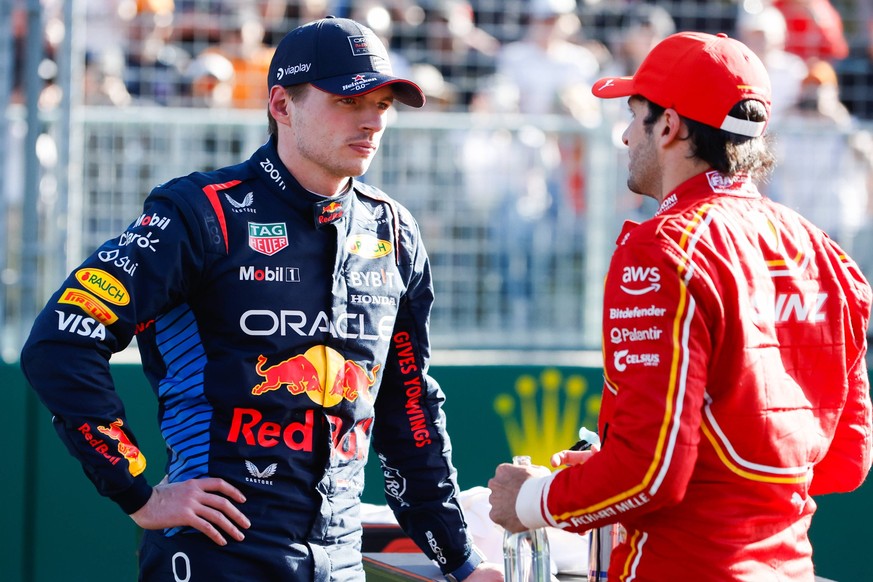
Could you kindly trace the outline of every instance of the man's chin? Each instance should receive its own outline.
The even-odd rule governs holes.
[[[353,168],[350,168],[350,176],[355,177],[359,177],[367,172],[371,164],[372,160],[368,160],[364,163],[360,164]]]

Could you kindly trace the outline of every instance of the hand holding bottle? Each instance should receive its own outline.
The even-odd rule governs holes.
[[[527,480],[533,477],[548,476],[552,472],[546,467],[535,465],[518,465],[507,463],[502,463],[496,468],[494,476],[489,480],[488,485],[491,492],[489,498],[491,509],[489,515],[491,520],[513,533],[524,531],[528,529],[519,519],[515,509],[515,504],[522,484]]]
[[[504,569],[506,582],[549,582],[551,570],[550,552],[548,539],[545,528],[537,528],[514,533],[505,530],[503,539]],[[530,456],[517,456],[513,458],[513,466],[531,467]]]

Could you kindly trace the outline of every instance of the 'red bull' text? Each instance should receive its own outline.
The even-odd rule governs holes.
[[[261,412],[252,408],[235,408],[227,440],[236,444],[241,440],[247,445],[271,448],[283,443],[291,450],[312,452],[313,410],[307,410],[305,414],[305,422],[292,422],[284,426],[275,422],[263,421],[263,416]]]
[[[120,461],[122,457],[112,455],[109,453],[110,449],[109,447],[102,438],[95,437],[89,424],[88,423],[84,423],[77,429],[83,436],[85,440],[94,450],[105,458],[113,465],[115,465]]]

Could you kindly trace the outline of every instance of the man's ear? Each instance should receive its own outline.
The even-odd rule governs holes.
[[[268,108],[270,113],[277,122],[287,124],[290,117],[289,106],[290,98],[286,90],[280,86],[273,86],[270,91]]]
[[[678,139],[683,139],[683,131],[684,123],[676,110],[671,108],[666,108],[661,118],[662,122],[660,130],[660,138],[662,145],[666,146]]]

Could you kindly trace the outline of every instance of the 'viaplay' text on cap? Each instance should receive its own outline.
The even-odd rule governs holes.
[[[763,134],[768,123],[751,121],[729,116],[731,109],[743,100],[751,99],[759,101],[765,106],[769,118],[771,102],[771,83],[765,67],[758,57],[742,43],[723,34],[713,35],[696,32],[680,32],[667,37],[652,49],[633,77],[607,77],[596,82],[591,91],[596,97],[609,98],[639,95],[662,107],[675,109],[681,116],[732,133],[750,137],[757,137]]]
[[[402,103],[415,107],[423,107],[425,99],[423,92],[414,82],[394,76],[385,46],[372,30],[353,20],[341,18],[328,17],[298,27],[287,34],[279,43],[273,56],[269,71],[268,88],[278,85],[285,87],[305,83],[310,83],[322,90],[335,95],[353,96],[365,94],[388,85],[392,87],[396,99]]]

